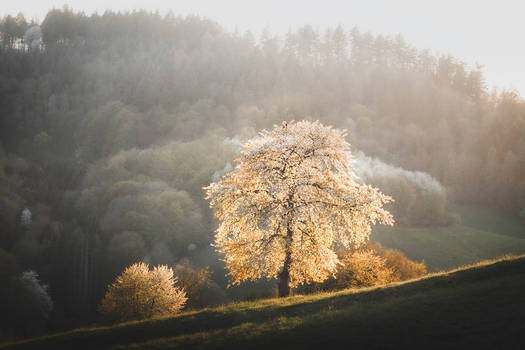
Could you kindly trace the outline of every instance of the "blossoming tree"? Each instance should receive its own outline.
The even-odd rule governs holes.
[[[184,306],[187,300],[185,291],[175,285],[177,281],[172,269],[165,265],[155,266],[151,271],[149,265],[142,262],[138,262],[129,266],[118,276],[113,284],[109,285],[106,293],[99,308],[100,312],[107,321],[123,321],[136,320],[159,316],[174,314],[180,311]]]
[[[318,122],[301,121],[297,122],[284,122],[270,131],[265,130],[242,146],[242,152],[235,169],[204,189],[220,223],[216,232],[214,245],[225,257],[226,266],[234,284],[263,277],[279,279],[279,296],[289,296],[291,288],[303,283],[323,281],[335,273],[340,262],[335,252],[335,248],[359,245],[368,239],[371,231],[371,225],[377,222],[393,225],[393,217],[381,207],[392,199],[374,188],[357,183],[351,167],[350,146],[345,140],[345,131],[331,128]]]

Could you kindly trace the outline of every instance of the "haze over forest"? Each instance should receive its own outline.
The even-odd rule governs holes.
[[[164,14],[170,11],[182,16],[197,15],[212,19],[231,32],[236,30],[244,32],[250,29],[257,39],[265,29],[283,36],[307,24],[320,31],[341,24],[349,28],[356,26],[362,31],[380,35],[402,33],[410,44],[422,49],[429,49],[433,55],[445,55],[450,54],[467,63],[469,67],[475,68],[477,64],[481,65],[489,88],[516,89],[523,96],[525,92],[525,74],[520,63],[525,59],[525,49],[516,43],[525,29],[521,16],[525,9],[525,4],[517,0],[484,1],[472,0],[443,0],[439,1],[399,0],[394,2],[386,0],[352,1],[329,0],[315,1],[288,0],[284,2],[276,0],[224,0],[219,2],[212,0],[178,0],[176,4],[165,0],[110,0],[92,0],[88,2],[81,0],[20,0],[16,2],[8,2],[3,5],[1,15],[23,13],[29,19],[43,20],[50,8],[61,8],[66,2],[76,11],[82,11],[88,15],[94,12],[101,14],[106,10],[119,11],[129,11],[135,9],[146,9]]]
[[[519,223],[525,216],[525,101],[513,90],[492,91],[482,71],[448,55],[433,55],[429,50],[412,46],[401,35],[373,34],[342,25],[319,29],[307,24],[281,36],[264,30],[260,36],[227,30],[211,19],[143,11],[84,14],[67,8],[50,10],[42,21],[32,22],[21,14],[0,19],[0,270],[4,280],[21,275],[46,298],[49,310],[35,316],[30,307],[2,323],[7,335],[24,336],[89,324],[98,320],[97,308],[108,286],[125,267],[136,261],[172,266],[181,275],[200,272],[204,278],[197,298],[189,299],[189,305],[195,308],[274,295],[272,280],[228,288],[222,258],[210,247],[217,224],[202,189],[232,169],[243,142],[283,121],[316,120],[339,129],[347,129],[359,181],[376,186],[396,200],[386,208],[395,216],[396,228],[438,228],[456,228],[466,219],[456,208],[486,207]],[[13,301],[2,307],[4,316],[24,302],[23,286],[15,284],[0,291],[0,299]],[[412,246],[396,247],[413,260],[425,259],[430,272],[444,267],[431,264],[435,256],[421,256]]]

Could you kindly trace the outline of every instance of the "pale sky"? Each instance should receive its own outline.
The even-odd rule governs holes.
[[[237,29],[241,31],[251,30],[257,35],[267,26],[271,32],[281,34],[305,24],[310,24],[321,31],[328,26],[334,27],[341,23],[348,30],[357,25],[361,31],[370,31],[375,34],[394,35],[401,33],[408,43],[419,49],[428,49],[435,54],[450,54],[472,66],[478,63],[483,65],[489,87],[516,89],[525,98],[525,48],[523,37],[525,33],[525,0],[389,0],[348,1],[324,0],[319,1],[281,0],[146,0],[2,0],[0,15],[22,13],[28,18],[43,19],[50,8],[61,8],[65,3],[75,10],[90,14],[95,11],[102,12],[106,9],[119,10],[147,9],[158,10],[163,13],[171,9],[175,15],[197,14],[216,21],[230,31]]]

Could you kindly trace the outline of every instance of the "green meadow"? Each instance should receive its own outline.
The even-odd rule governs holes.
[[[450,208],[461,216],[461,223],[448,227],[414,228],[377,226],[373,228],[372,239],[380,242],[383,246],[400,250],[410,258],[419,261],[423,260],[430,271],[448,270],[460,266],[471,264],[484,260],[503,256],[507,254],[525,254],[525,222],[506,214],[484,206],[460,205]]]

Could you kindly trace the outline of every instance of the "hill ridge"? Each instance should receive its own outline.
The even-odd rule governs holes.
[[[359,290],[348,290],[304,296],[300,295],[285,299],[268,299],[252,302],[242,302],[216,308],[190,311],[174,317],[127,323],[108,327],[86,328],[7,345],[7,349],[60,348],[90,349],[95,348],[158,348],[240,348],[249,345],[251,349],[272,343],[279,346],[310,348],[313,344],[322,345],[318,336],[328,337],[328,344],[361,344],[369,348],[382,348],[389,344],[368,337],[377,332],[391,345],[407,347],[423,345],[430,336],[435,346],[476,345],[483,348],[491,344],[517,344],[519,333],[525,329],[525,302],[521,296],[525,290],[525,255],[516,257],[505,257],[430,275],[415,280]],[[377,328],[376,332],[370,333],[373,327]],[[414,331],[413,337],[409,336]]]

